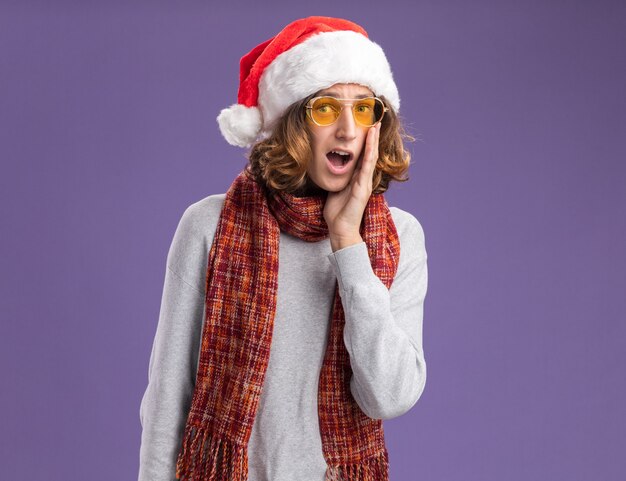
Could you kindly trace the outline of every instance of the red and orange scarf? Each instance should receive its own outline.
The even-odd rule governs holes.
[[[280,230],[309,242],[316,242],[329,237],[328,228],[323,216],[324,196],[297,197],[288,193],[269,194],[244,168],[227,191],[209,256],[206,281],[205,318],[196,384],[176,466],[176,478],[187,481],[220,480],[246,481],[248,476],[247,447],[256,413],[269,359],[276,305]],[[318,411],[323,454],[327,463],[326,480],[357,481],[388,481],[388,454],[385,444],[382,421],[367,417],[357,404],[350,391],[351,369],[349,355],[342,340],[345,317],[338,288],[336,284],[328,343],[319,378]],[[372,194],[364,211],[360,232],[366,244],[373,270],[389,289],[396,273],[400,250],[397,231],[383,194]]]

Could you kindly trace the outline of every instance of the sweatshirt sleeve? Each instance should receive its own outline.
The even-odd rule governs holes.
[[[350,388],[356,402],[367,416],[376,419],[389,419],[397,417],[409,411],[419,399],[424,389],[426,380],[426,366],[422,344],[423,305],[427,289],[427,257],[423,230],[417,218],[405,212],[406,220],[399,231],[401,253],[397,272],[389,291],[373,271],[365,241],[336,251],[328,256],[337,276],[340,294],[345,313],[344,342],[349,354],[353,374],[350,381]]]
[[[191,403],[198,363],[204,308],[204,287],[203,282],[207,259],[207,240],[200,230],[203,222],[199,215],[199,207],[192,206],[182,215],[169,250],[159,316],[148,368],[148,384],[140,404],[140,420],[142,427],[140,454],[139,481],[174,481],[177,457]]]

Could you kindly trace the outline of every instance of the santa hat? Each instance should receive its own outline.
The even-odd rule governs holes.
[[[360,26],[347,20],[329,17],[312,16],[289,23],[279,34],[255,47],[240,59],[240,83],[238,93],[238,102],[222,110],[217,119],[222,134],[231,145],[249,147],[254,143],[269,138],[277,122],[291,104],[337,83],[356,83],[370,88],[375,94],[384,96],[395,110],[399,111],[400,99],[388,61],[381,47],[369,39],[365,30]]]

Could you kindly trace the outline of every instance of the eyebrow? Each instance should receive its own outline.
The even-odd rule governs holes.
[[[340,97],[337,93],[333,92],[328,92],[324,93],[318,94],[324,96],[328,96],[336,98],[340,98]],[[355,97],[353,98],[357,99],[361,99],[371,97],[375,95],[371,94],[362,94]]]

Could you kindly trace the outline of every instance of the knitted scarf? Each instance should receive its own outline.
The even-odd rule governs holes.
[[[308,242],[321,241],[330,235],[322,214],[326,196],[297,197],[288,193],[270,194],[244,168],[228,189],[209,254],[206,280],[205,317],[196,383],[176,467],[176,479],[199,481],[243,481],[248,479],[247,446],[255,417],[269,359],[276,305],[279,250],[279,235],[281,230]],[[336,283],[329,337],[319,379],[318,412],[323,454],[328,466],[325,479],[340,481],[388,481],[388,454],[385,444],[382,420],[370,419],[358,406],[350,391],[351,366],[343,338],[345,316]],[[371,194],[359,230],[366,244],[373,271],[389,289],[397,271],[400,249],[397,231],[383,194]]]

